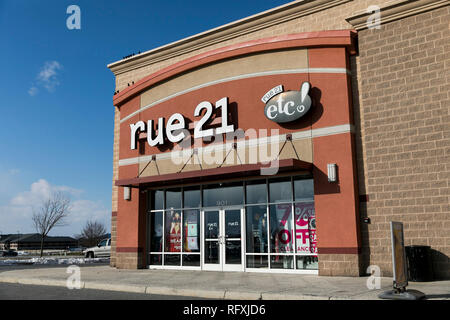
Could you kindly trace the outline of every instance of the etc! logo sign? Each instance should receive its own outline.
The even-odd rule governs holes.
[[[310,82],[303,82],[300,91],[291,91],[283,92],[283,86],[280,85],[271,89],[261,98],[262,102],[266,104],[264,111],[266,117],[270,120],[279,123],[283,123],[295,121],[304,115],[309,111],[312,102],[310,96],[308,95],[310,88]]]

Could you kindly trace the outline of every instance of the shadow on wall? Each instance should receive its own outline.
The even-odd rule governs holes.
[[[340,193],[339,176],[339,170],[338,165],[336,170],[337,176],[337,182],[332,182],[332,183],[328,181],[328,173],[326,172],[321,171],[320,169],[315,166],[313,166],[314,186],[314,193],[315,195],[326,194],[335,194]]]
[[[367,268],[371,265],[370,260],[371,252],[369,244],[369,224],[362,221],[366,218],[368,218],[367,213],[367,203],[360,203],[359,210],[360,223],[359,225],[360,229],[361,245],[361,253],[359,261],[360,275],[368,275]]]
[[[431,249],[432,269],[433,267],[434,280],[450,280],[450,258],[446,255],[441,252],[434,249]]]
[[[279,123],[279,127],[280,126],[286,129],[293,130],[299,130],[307,128],[311,128],[313,124],[317,122],[322,116],[324,111],[324,108],[320,101],[321,99],[322,93],[320,89],[316,87],[312,87],[309,94],[312,100],[312,103],[310,111],[297,121],[290,122],[286,123]]]
[[[370,247],[369,224],[364,222],[364,219],[368,218],[367,207],[368,198],[367,197],[368,191],[365,184],[366,178],[366,173],[364,167],[364,148],[362,136],[362,124],[363,122],[360,101],[360,92],[358,82],[358,77],[359,77],[356,58],[358,56],[351,56],[349,60],[351,72],[352,108],[353,117],[355,129],[354,140],[356,161],[358,180],[359,204],[358,208],[359,228],[359,232],[361,251],[359,262],[360,275],[367,275],[367,268],[371,265],[370,260],[371,252]],[[356,49],[359,53],[359,45],[357,40],[356,43]],[[365,199],[362,202],[361,199]]]

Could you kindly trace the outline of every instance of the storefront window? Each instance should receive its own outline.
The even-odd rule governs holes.
[[[203,206],[206,207],[224,206],[237,205],[243,204],[244,201],[243,184],[244,183],[241,182],[237,183],[225,183],[210,185],[205,185],[203,189]]]
[[[177,210],[169,210],[165,212],[165,252],[181,252],[181,211]]]
[[[150,264],[153,265],[162,265],[162,254],[151,254],[150,257]]]
[[[155,213],[150,213],[150,225],[151,231],[150,229],[151,241],[151,252],[162,252],[162,246],[163,224],[163,212],[153,212]]]
[[[197,208],[201,206],[201,194],[200,187],[190,187],[188,188],[184,188],[184,208]]]
[[[298,176],[255,180],[243,182],[222,183],[156,190],[149,193],[151,208],[149,215],[150,235],[151,239],[150,244],[149,261],[151,265],[160,266],[200,267],[203,263],[208,265],[225,263],[228,265],[245,263],[245,268],[254,269],[281,269],[318,270],[317,243],[313,179],[309,176]],[[241,204],[245,209],[245,237],[241,232]],[[214,209],[207,207],[223,207]],[[226,206],[238,206],[232,208]]]
[[[196,267],[200,266],[200,254],[195,255],[193,254],[189,254],[191,255],[184,254],[183,256],[183,260],[182,262],[183,266],[187,266]]]
[[[246,240],[247,238],[246,249],[247,253],[268,253],[268,236],[267,231],[268,227],[267,212],[267,208],[264,204],[264,206],[246,206]]]
[[[200,214],[199,210],[185,210],[183,216],[183,252],[200,252]]]
[[[279,255],[271,255],[270,266],[273,269],[293,269],[294,267],[294,263],[293,256]]]
[[[151,201],[150,205],[150,209],[153,210],[160,210],[164,209],[164,191],[162,190],[155,190],[151,192],[150,202]]]
[[[247,267],[248,268],[268,268],[268,256],[266,255],[247,255],[246,259]]]
[[[294,179],[294,187],[295,199],[296,201],[303,200],[313,200],[314,194],[313,179],[305,179],[301,177],[297,177],[295,178]]]
[[[293,251],[292,212],[292,204],[277,204],[275,205],[270,205],[270,235],[271,253],[292,253]]]
[[[165,254],[164,257],[164,265],[169,266],[178,266],[180,265],[181,255]]]
[[[318,257],[316,256],[298,256],[297,255],[296,260],[297,269],[302,270],[318,270]]]
[[[252,204],[267,203],[267,185],[266,180],[258,180],[256,181],[250,181],[246,182],[246,203],[248,204]]]
[[[270,203],[284,202],[288,201],[292,201],[292,184],[290,176],[289,178],[273,179],[269,180],[269,193]]]
[[[166,190],[166,208],[169,209],[175,208],[173,209],[181,208],[182,206],[182,195],[181,188],[176,188],[178,189],[170,189]]]

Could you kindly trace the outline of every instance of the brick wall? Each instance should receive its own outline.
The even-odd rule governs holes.
[[[120,252],[116,253],[116,264],[115,266],[120,269],[137,269],[142,268],[144,267],[142,259],[142,254],[137,253],[133,252]]]
[[[319,253],[318,257],[319,265],[319,276],[360,276],[359,265],[360,263],[357,254],[323,254]]]
[[[384,276],[392,276],[389,221],[399,221],[404,223],[405,245],[429,245],[433,248],[434,272],[440,278],[448,278],[450,274],[450,197],[449,179],[450,175],[450,118],[449,114],[450,96],[450,33],[449,29],[450,11],[449,6],[382,25],[380,29],[363,30],[358,33],[359,45],[359,57],[353,61],[353,68],[357,75],[354,79],[358,86],[354,93],[356,122],[362,132],[357,137],[360,194],[368,194],[369,202],[360,204],[361,217],[369,216],[372,224],[362,225],[363,253],[365,264],[379,265]]]

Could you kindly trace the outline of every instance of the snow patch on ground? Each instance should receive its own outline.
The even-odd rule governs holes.
[[[10,259],[0,260],[0,265],[28,264],[51,265],[72,265],[83,264],[96,263],[109,262],[109,258],[31,258],[29,259]]]

